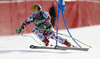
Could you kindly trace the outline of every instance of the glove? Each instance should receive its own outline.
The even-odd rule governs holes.
[[[16,30],[17,35],[18,34],[24,29],[21,27],[17,29]]]
[[[48,26],[44,24],[40,26],[39,29],[40,31],[44,31],[44,29],[48,28],[46,27]]]

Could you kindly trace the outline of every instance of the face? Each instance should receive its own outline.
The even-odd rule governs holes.
[[[40,12],[38,11],[34,11],[32,12],[36,18],[39,18],[40,16]]]
[[[41,17],[40,16],[40,13],[36,14],[33,15],[37,18]]]

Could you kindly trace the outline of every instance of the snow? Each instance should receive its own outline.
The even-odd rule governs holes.
[[[19,35],[9,36],[4,36],[0,37],[0,59],[100,59],[100,45],[99,47],[100,43],[99,44],[100,40],[100,25],[97,25],[93,26],[84,27],[69,29],[69,30],[74,38],[75,38],[93,47],[89,49],[90,50],[86,52],[84,51],[67,50],[65,51],[59,50],[41,49],[30,49],[29,46],[33,44],[36,45],[38,45],[32,38],[28,37],[23,37]],[[30,35],[34,37],[37,41],[43,45],[43,43],[37,38],[36,37],[33,33],[28,33],[30,34],[23,34],[26,35]],[[59,33],[62,33],[68,35],[67,30],[59,30]],[[75,44],[72,39],[71,39],[67,37],[61,36],[68,39],[71,43],[75,45]],[[51,39],[50,40],[51,44],[53,44],[54,46],[55,42],[55,41]],[[88,47],[83,45],[84,44],[80,44],[78,41],[78,43],[83,47],[89,48]],[[58,45],[65,46],[61,44],[59,42]]]

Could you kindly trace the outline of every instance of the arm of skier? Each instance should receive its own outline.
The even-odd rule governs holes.
[[[46,13],[43,13],[43,15],[45,18],[45,23],[40,26],[39,29],[40,30],[48,29],[46,28],[51,24],[50,21],[51,18],[48,12],[44,12]]]
[[[24,30],[22,29],[25,29],[27,25],[29,25],[33,20],[32,16],[30,16],[18,29],[16,29],[16,33],[18,34],[22,33],[20,32]]]
[[[48,12],[45,12],[43,15],[45,18],[46,19],[45,24],[51,24],[50,21],[51,18]]]

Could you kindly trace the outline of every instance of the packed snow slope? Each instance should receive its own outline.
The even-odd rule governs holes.
[[[29,46],[33,44],[36,45],[40,46],[30,37],[23,37],[19,35],[9,36],[4,36],[0,37],[0,59],[100,59],[100,55],[99,57],[100,53],[100,25],[95,25],[97,26],[93,26],[85,27],[77,28],[69,29],[69,30],[73,37],[93,47],[89,49],[90,50],[86,52],[84,51],[67,50],[65,51],[59,50],[43,49],[30,49]],[[41,46],[43,46],[43,43],[32,33],[28,33],[30,34],[23,34],[26,35],[30,35],[34,37],[38,42],[42,44]],[[73,41],[72,39],[64,36],[61,37],[68,39],[73,45],[77,46]],[[62,33],[68,35],[67,30],[59,30],[59,33]],[[55,40],[50,39],[50,44],[56,45],[55,44]],[[78,42],[83,48],[87,48],[89,47],[85,46],[82,44]],[[58,44],[58,45],[63,46],[65,46],[59,43]]]

